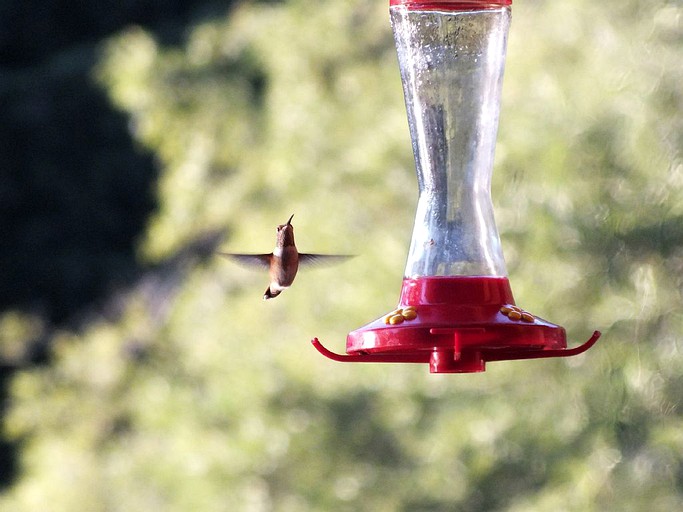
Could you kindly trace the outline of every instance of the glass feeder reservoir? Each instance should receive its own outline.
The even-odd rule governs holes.
[[[419,187],[418,203],[399,304],[395,310],[348,335],[345,356],[328,351],[316,338],[312,342],[321,353],[335,360],[362,362],[425,362],[433,373],[484,371],[486,361],[569,356],[586,351],[601,335],[596,331],[591,339],[579,347],[567,350],[565,329],[547,322],[516,306],[507,276],[499,235],[495,224],[490,189],[508,30],[511,18],[510,0],[417,1],[413,0],[390,0],[390,13],[399,62]]]

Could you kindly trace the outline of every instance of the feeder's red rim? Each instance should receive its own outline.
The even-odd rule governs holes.
[[[462,0],[458,1],[454,0],[390,0],[390,6],[405,6],[412,9],[423,10],[473,10],[498,8],[512,5],[512,0]]]

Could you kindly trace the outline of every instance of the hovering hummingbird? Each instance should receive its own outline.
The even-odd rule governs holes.
[[[290,287],[297,273],[299,266],[322,264],[330,264],[340,262],[352,257],[348,255],[330,255],[303,253],[298,252],[294,239],[294,228],[291,222],[294,215],[292,214],[286,224],[279,225],[276,229],[277,234],[276,245],[272,253],[266,254],[244,254],[222,252],[218,253],[232,259],[241,264],[269,269],[270,283],[263,296],[264,300],[275,298],[285,289]]]

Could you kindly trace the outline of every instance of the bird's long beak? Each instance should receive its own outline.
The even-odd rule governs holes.
[[[286,224],[289,225],[291,225],[291,221],[294,215],[295,214],[292,214]]]

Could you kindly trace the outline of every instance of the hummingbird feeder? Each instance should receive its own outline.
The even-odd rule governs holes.
[[[491,361],[574,356],[589,349],[601,335],[598,331],[584,344],[568,350],[564,328],[541,319],[516,306],[507,276],[499,235],[495,224],[490,189],[508,30],[511,18],[511,0],[390,0],[390,15],[398,56],[419,186],[419,196],[413,232],[398,307],[386,315],[348,334],[345,355],[330,352],[316,337],[312,342],[323,355],[341,362],[396,362],[429,363],[431,373],[463,373],[484,371],[486,362]]]

